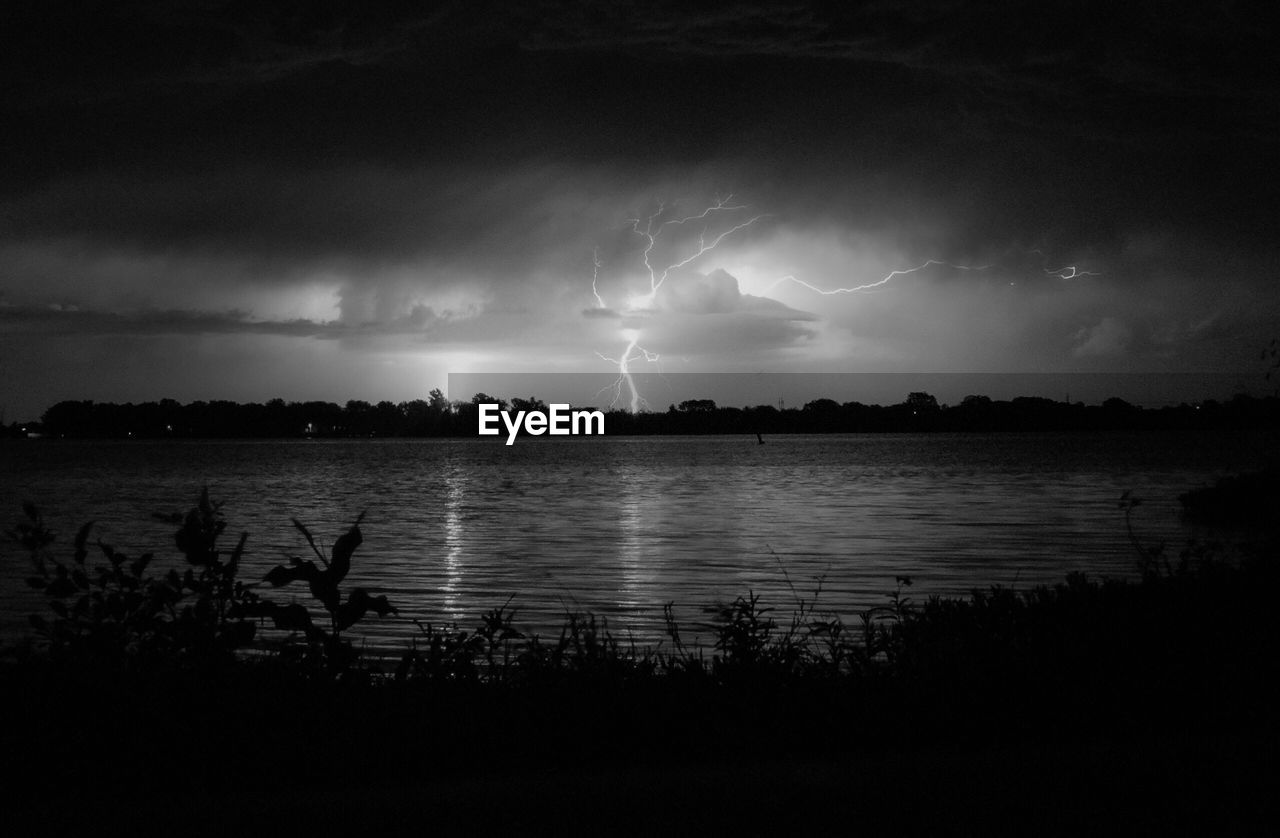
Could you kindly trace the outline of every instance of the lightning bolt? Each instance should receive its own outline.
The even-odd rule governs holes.
[[[780,277],[765,288],[766,293],[784,282],[792,282],[824,296],[840,294],[854,293],[871,291],[885,286],[900,276],[911,274],[933,266],[944,266],[959,270],[978,271],[989,269],[991,265],[974,266],[960,265],[932,259],[910,268],[894,270],[879,280],[855,286],[830,289],[823,289],[791,275]]]
[[[1046,274],[1057,277],[1058,279],[1067,280],[1088,276],[1099,276],[1100,273],[1086,270],[1082,270],[1073,265],[1069,265],[1056,269],[1044,269]]]
[[[725,238],[767,216],[763,214],[752,217],[727,229],[716,236],[708,244],[705,228],[700,235],[697,248],[691,253],[659,270],[652,264],[651,257],[663,229],[672,226],[678,226],[699,220],[706,220],[714,213],[748,209],[747,205],[731,204],[732,194],[723,199],[718,200],[698,214],[659,221],[665,210],[665,204],[660,202],[656,211],[645,219],[642,230],[640,218],[629,219],[626,223],[630,225],[635,233],[644,237],[646,242],[643,254],[643,263],[649,274],[650,288],[648,293],[632,300],[633,304],[651,305],[658,291],[666,280],[670,272],[688,265],[706,253],[716,248]],[[644,305],[632,305],[635,309]]]
[[[664,218],[668,209],[665,202],[659,202],[655,211],[647,216],[628,219],[623,223],[644,239],[642,261],[648,277],[648,292],[628,298],[625,311],[639,314],[651,308],[659,290],[672,272],[687,266],[717,247],[728,237],[754,224],[768,215],[759,214],[733,224],[709,238],[705,226],[699,234],[696,245],[664,266],[655,265],[655,251],[663,234],[668,228],[679,227],[699,221],[708,221],[718,214],[738,212],[749,209],[747,205],[733,203],[731,194],[723,198],[717,198],[711,205],[692,215]],[[611,406],[617,406],[625,391],[631,413],[649,406],[640,393],[632,375],[632,364],[641,361],[652,363],[659,361],[661,356],[639,345],[640,333],[639,328],[625,328],[621,331],[627,343],[619,358],[612,358],[597,352],[597,357],[617,367],[620,372],[615,382],[601,391],[613,391]],[[593,253],[592,292],[599,310],[609,308],[598,288],[599,272],[602,266],[597,248]]]
[[[624,336],[630,340],[620,358],[611,358],[600,353],[596,353],[601,359],[618,367],[619,375],[614,383],[598,392],[613,391],[612,407],[622,398],[623,389],[627,391],[630,411],[635,414],[649,405],[641,395],[631,374],[630,364],[636,361],[656,362],[660,360],[660,356],[640,346],[638,342],[640,334],[638,329],[623,329]]]
[[[1068,265],[1054,269],[1048,268],[1049,258],[1040,248],[1034,248],[1025,252],[1041,256],[1041,266],[1045,274],[1063,280],[1069,280],[1089,276],[1100,276],[1099,272],[1078,269],[1076,265]]]
[[[783,276],[775,280],[766,287],[764,293],[768,293],[782,283],[789,282],[799,285],[818,294],[826,296],[874,291],[887,285],[899,277],[917,272],[935,266],[942,266],[961,271],[984,271],[992,268],[993,264],[979,265],[975,266],[951,263],[935,259],[930,259],[918,265],[908,268],[894,270],[878,280],[854,286],[824,289],[791,275]],[[1048,257],[1041,249],[1032,249],[1024,252],[1038,254],[1042,259],[1042,269],[1046,275],[1055,277],[1062,280],[1068,280],[1091,276],[1100,276],[1099,272],[1080,269],[1073,264],[1053,269],[1047,267]]]
[[[701,221],[708,222],[715,216],[749,209],[749,205],[733,203],[731,193],[692,215],[667,218],[667,203],[659,202],[654,212],[646,216],[627,219],[623,224],[643,239],[642,263],[647,273],[648,291],[627,299],[624,313],[642,315],[651,310],[657,294],[672,272],[687,266],[717,247],[728,237],[751,226],[769,214],[758,214],[732,224],[709,238],[706,226],[699,234],[696,245],[664,266],[654,260],[664,231]],[[617,367],[619,375],[613,383],[599,392],[613,392],[612,408],[626,397],[631,413],[649,407],[636,385],[631,366],[639,362],[655,363],[662,357],[640,345],[641,333],[639,327],[622,328],[622,336],[628,341],[617,359],[597,352],[597,357]],[[765,294],[784,283],[790,282],[823,296],[872,292],[885,288],[898,278],[934,267],[944,267],[959,271],[986,271],[994,264],[974,265],[958,264],[932,258],[911,267],[896,269],[877,280],[847,287],[823,288],[790,274],[777,278],[764,289]],[[1022,252],[1040,255],[1043,273],[1063,281],[1101,274],[1071,265],[1049,269],[1048,256],[1039,248]],[[599,250],[592,251],[592,292],[598,310],[610,310],[598,286],[602,266]]]
[[[598,308],[603,309],[607,308],[606,303],[598,291],[597,286],[599,271],[602,266],[602,264],[599,258],[598,247],[593,252],[592,292],[596,300]]]

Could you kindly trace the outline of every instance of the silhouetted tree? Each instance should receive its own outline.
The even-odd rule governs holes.
[[[500,410],[508,410],[508,403],[506,400],[490,396],[482,392],[474,395],[469,404],[476,405],[484,403],[497,404]]]
[[[1038,430],[1268,428],[1280,426],[1280,397],[1260,399],[1241,394],[1224,404],[1211,399],[1199,404],[1145,410],[1115,397],[1098,406],[1069,404],[1040,397],[1019,397],[1009,401],[994,401],[985,396],[966,396],[958,406],[943,410],[928,393],[911,393],[905,403],[885,406],[817,399],[798,409],[779,410],[770,404],[751,407],[717,407],[713,400],[688,400],[661,412],[608,411],[605,424],[610,434],[655,434],[931,431],[939,430],[976,431]],[[484,393],[449,407],[438,389],[430,401],[416,400],[403,403],[350,401],[344,407],[328,402],[287,403],[277,398],[262,404],[239,404],[227,401],[180,403],[169,399],[137,405],[70,401],[58,402],[43,413],[42,423],[22,422],[8,429],[13,437],[41,430],[45,435],[90,438],[150,438],[346,436],[401,436],[474,435],[477,427],[477,402],[496,403],[505,410],[507,402]],[[545,402],[532,396],[511,400],[518,410],[545,410]]]
[[[908,393],[905,404],[914,411],[935,411],[939,409],[939,405],[937,399],[932,395],[926,392],[920,391]]]
[[[516,397],[511,398],[511,409],[518,411],[547,411],[547,405],[542,401],[532,396],[527,399]]]

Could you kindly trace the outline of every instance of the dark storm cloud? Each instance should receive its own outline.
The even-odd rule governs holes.
[[[722,2],[696,5],[671,0],[657,3],[569,3],[536,24],[522,43],[533,49],[657,49],[679,54],[804,57],[896,64],[962,78],[975,85],[1044,91],[1074,86],[1084,94],[1090,80],[1100,80],[1137,93],[1251,99],[1275,90],[1274,77],[1265,72],[1277,63],[1263,21],[1239,4],[1202,4],[1183,6],[1157,2],[1111,3],[1104,2],[970,3],[961,1],[853,3]]]
[[[776,360],[778,352],[802,345],[816,334],[800,322],[754,312],[695,314],[673,313],[646,323],[643,331],[645,347],[658,351],[665,360],[696,363],[698,359],[713,358],[715,367],[723,368],[740,363],[745,358],[759,359],[772,357]],[[706,366],[705,362],[694,367]]]
[[[384,61],[403,52],[420,32],[445,23],[454,3],[325,2],[321,3],[263,2],[245,3],[234,0],[154,0],[150,2],[90,4],[50,0],[39,3],[8,3],[0,20],[8,34],[8,61],[22,69],[27,83],[17,90],[73,100],[111,98],[183,84],[244,85],[298,74],[330,62],[360,65]]]
[[[679,354],[711,354],[718,357],[739,356],[745,353],[764,353],[811,340],[816,332],[807,325],[820,320],[816,315],[790,307],[778,300],[742,293],[737,279],[721,268],[706,274],[686,269],[670,274],[648,308],[620,313],[607,308],[585,309],[583,317],[602,320],[613,319],[624,329],[634,329],[647,346],[662,347],[663,352]]]
[[[547,165],[528,168],[507,167],[472,176],[431,166],[404,171],[366,165],[311,173],[297,169],[237,168],[185,178],[127,178],[120,175],[67,177],[0,202],[13,234],[0,244],[0,298],[27,305],[54,304],[99,309],[231,307],[262,313],[281,309],[271,301],[292,290],[306,297],[327,294],[338,311],[303,306],[305,317],[329,316],[348,325],[389,322],[408,315],[415,306],[432,305],[445,314],[475,309],[578,307],[588,301],[592,251],[600,239],[617,239],[618,263],[638,241],[616,230],[634,196],[620,195],[607,173]],[[436,292],[452,298],[425,300]]]
[[[1022,91],[1040,101],[1034,110],[1049,113],[1071,100],[1091,103],[1094,116],[1123,119],[1122,106],[1164,98],[1196,120],[1188,109],[1215,100],[1259,106],[1230,130],[1274,124],[1277,58],[1259,8],[1237,3],[1172,4],[1157,2],[966,3],[953,0],[866,3],[664,2],[374,2],[346,0],[322,3],[151,0],[125,4],[50,2],[6,4],[1,20],[12,81],[3,94],[27,105],[99,95],[156,97],[176,88],[218,87],[228,91],[345,68],[392,66],[426,74],[414,84],[402,75],[395,80],[417,95],[431,87],[464,86],[475,61],[514,66],[510,49],[534,53],[590,53],[612,56],[619,72],[637,56],[645,64],[655,57],[821,59],[830,71],[837,65],[893,65],[987,93]],[[773,68],[785,82],[795,70],[775,64]],[[428,77],[447,69],[467,71],[447,78]],[[980,108],[980,97],[958,104]]]
[[[916,200],[929,193],[955,216],[969,215],[967,236],[991,237],[1010,232],[1025,242],[1053,235],[1065,246],[1121,239],[1140,223],[1183,223],[1218,234],[1226,242],[1259,244],[1274,235],[1279,200],[1266,172],[1277,156],[1280,60],[1260,8],[1236,4],[1098,3],[948,3],[718,3],[693,9],[676,2],[611,5],[606,11],[587,3],[543,21],[524,43],[559,51],[597,50],[682,56],[696,73],[698,59],[737,60],[768,130],[746,129],[762,159],[772,159],[783,144],[803,145],[819,167],[865,182],[879,175]],[[889,202],[885,210],[897,221],[911,210]],[[707,96],[709,109],[730,94],[722,89]],[[776,104],[786,94],[794,98],[792,108]]]
[[[383,260],[415,256],[427,251],[447,259],[462,254],[471,260],[502,259],[548,233],[548,223],[558,212],[551,187],[569,180],[573,171],[563,167],[499,170],[482,179],[427,164],[410,170],[353,163],[318,169],[243,163],[194,174],[181,174],[116,171],[58,177],[35,188],[0,199],[0,213],[14,238],[34,239],[71,236],[142,249],[182,248],[288,260],[345,256]]]
[[[1134,219],[1187,216],[1231,234],[1258,233],[1276,198],[1259,178],[1275,155],[1275,52],[1266,44],[1266,30],[1247,14],[1222,5],[1182,11],[1163,4],[1071,3],[1003,4],[571,3],[322,4],[159,1],[69,13],[60,4],[33,4],[8,27],[14,71],[8,95],[25,95],[27,130],[9,134],[11,183],[95,196],[115,178],[133,185],[120,197],[166,210],[159,224],[124,206],[115,223],[162,237],[225,233],[283,247],[300,238],[399,248],[407,233],[392,214],[437,194],[436,207],[448,207],[478,174],[568,160],[642,178],[670,166],[718,164],[738,190],[772,178],[797,185],[789,200],[804,206],[844,182],[875,193],[886,225],[918,212],[923,199],[964,218],[962,236],[992,237],[1010,230],[1039,242],[1046,227],[1068,244],[1124,235]],[[93,89],[97,80],[120,89],[117,105],[74,109],[50,92],[57,79],[75,93]],[[77,217],[49,193],[45,207],[7,206],[0,222],[21,234],[45,216]],[[338,195],[336,187],[358,167],[419,170],[434,159],[439,177],[367,178]]]
[[[7,333],[21,335],[121,335],[241,334],[266,334],[305,337],[321,337],[335,328],[307,321],[271,322],[252,321],[245,312],[152,311],[132,313],[91,311],[53,306],[36,308],[15,306],[0,306],[0,327]]]
[[[604,11],[587,2],[543,20],[523,41],[526,46],[539,49],[663,51],[676,55],[819,59],[835,65],[881,65],[899,67],[942,83],[946,93],[923,102],[947,113],[933,115],[977,137],[1014,126],[1033,135],[1072,136],[1116,142],[1149,142],[1174,128],[1182,144],[1190,136],[1213,138],[1249,136],[1273,145],[1280,60],[1270,45],[1270,31],[1254,11],[1235,4],[1110,3],[1106,2],[976,3],[936,0],[932,2],[840,3],[717,3],[693,8],[679,2],[614,4]]]
[[[12,335],[69,336],[127,335],[140,336],[176,335],[222,335],[245,334],[330,339],[404,335],[421,335],[445,320],[428,307],[415,305],[406,315],[384,322],[367,322],[351,325],[339,322],[319,322],[302,318],[276,321],[257,319],[247,312],[233,310],[221,312],[182,310],[149,310],[130,312],[96,311],[57,305],[35,307],[0,304],[0,330]]]
[[[618,351],[627,297],[645,287],[637,237],[626,223],[664,200],[700,203],[732,191],[770,218],[734,237],[725,251],[670,284],[644,323],[646,347],[660,353],[710,353],[709,363],[769,350],[826,363],[970,364],[987,370],[1032,365],[1231,366],[1250,344],[1280,329],[1270,264],[1280,210],[1276,52],[1254,11],[1238,4],[1093,3],[443,2],[144,0],[128,3],[11,3],[0,8],[0,108],[0,337],[26,341],[25,357],[109,352],[117,336],[133,336],[136,363],[160,368],[179,340],[225,347],[241,364],[252,346],[291,346],[290,376],[332,376],[337,352],[367,388],[392,380],[360,354],[407,346],[444,364],[557,354],[559,360]],[[818,297],[796,286],[766,290],[774,278],[791,273],[819,287],[860,285],[933,257],[958,264],[997,264],[992,271],[919,273],[872,296]],[[1070,263],[1099,273],[1074,285],[1043,272]],[[592,254],[598,254],[604,308],[591,296]],[[417,389],[429,373],[413,367],[398,385]]]
[[[737,279],[721,268],[706,274],[690,271],[673,273],[659,290],[655,301],[662,309],[685,314],[698,315],[749,313],[773,319],[797,322],[817,320],[815,315],[792,308],[774,299],[742,293]]]

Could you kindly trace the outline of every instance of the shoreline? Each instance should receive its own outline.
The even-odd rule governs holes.
[[[479,824],[558,823],[568,814],[602,824],[753,824],[775,818],[820,824],[830,817],[930,824],[939,831],[991,823],[1056,833],[1097,821],[1103,811],[1141,826],[1246,823],[1266,811],[1280,729],[1275,657],[1280,631],[1271,615],[1280,568],[1274,540],[1234,563],[1193,547],[1177,557],[1135,542],[1141,578],[1122,581],[1069,576],[1055,586],[977,591],[968,597],[907,601],[910,586],[900,579],[898,596],[860,624],[835,624],[802,607],[789,615],[744,595],[718,615],[715,643],[664,658],[621,645],[587,615],[577,615],[559,637],[526,638],[499,608],[478,624],[425,637],[393,672],[376,673],[321,635],[296,637],[294,653],[252,663],[223,656],[104,657],[110,646],[65,644],[63,659],[36,656],[0,669],[5,718],[0,744],[28,765],[19,810],[71,825],[86,811],[43,809],[76,788],[79,800],[199,819],[210,830],[267,823],[358,824],[379,816],[464,831]]]

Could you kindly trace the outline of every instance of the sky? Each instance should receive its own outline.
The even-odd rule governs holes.
[[[1087,2],[662,3],[159,0],[101,2],[4,3],[0,25],[0,404],[4,422],[32,418],[58,400],[413,400],[446,385],[450,372],[615,372],[621,359],[640,372],[1040,373],[1219,374],[1237,386],[1267,393],[1261,350],[1280,333],[1280,295],[1273,272],[1280,205],[1278,54],[1254,5]]]

